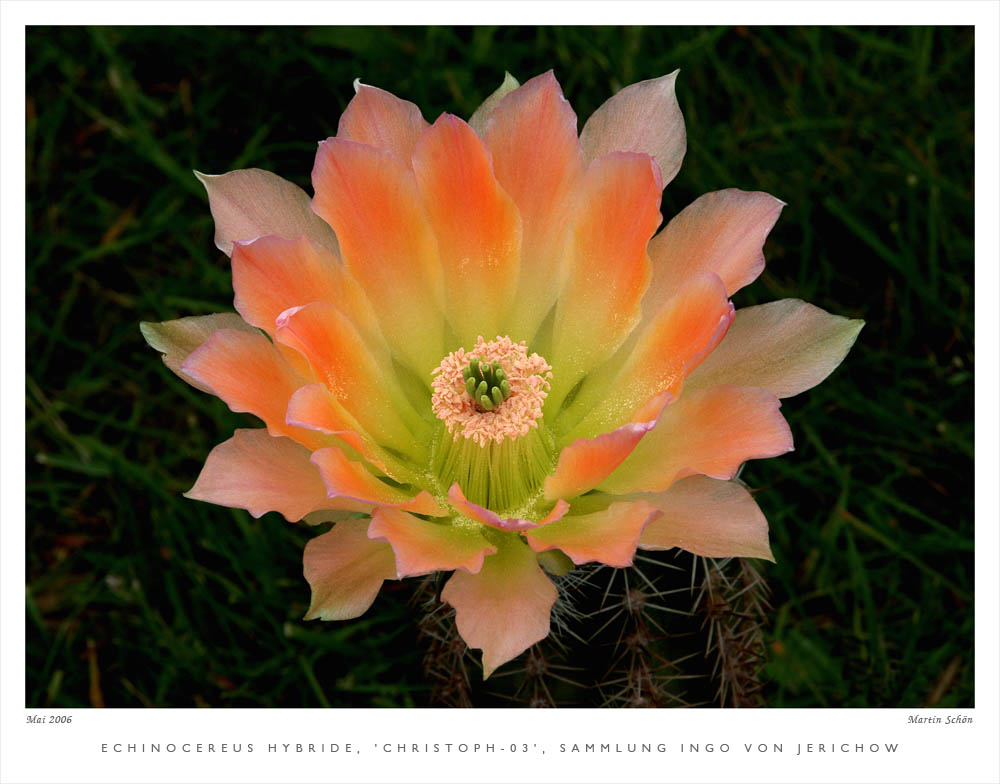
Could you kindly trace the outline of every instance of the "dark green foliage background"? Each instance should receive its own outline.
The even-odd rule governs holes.
[[[215,173],[253,165],[272,170],[308,188],[316,141],[334,133],[356,76],[417,102],[429,120],[447,110],[467,117],[509,70],[521,80],[552,67],[581,119],[623,85],[681,68],[677,90],[688,128],[688,158],[662,200],[666,219],[703,192],[726,187],[766,190],[789,203],[765,248],[769,266],[760,280],[736,296],[737,307],[792,296],[868,322],[853,353],[829,381],[784,405],[798,450],[782,459],[751,463],[744,472],[770,521],[777,564],[763,566],[776,605],[768,630],[767,702],[776,706],[969,706],[973,699],[972,347],[973,327],[973,34],[971,28],[484,28],[151,29],[32,28],[27,40],[27,701],[30,706],[407,706],[428,702],[408,583],[390,585],[365,617],[343,624],[302,623],[308,590],[301,574],[301,550],[312,530],[182,499],[210,448],[250,421],[172,376],[140,338],[138,322],[233,309],[227,259],[215,249],[205,195],[190,169]]]

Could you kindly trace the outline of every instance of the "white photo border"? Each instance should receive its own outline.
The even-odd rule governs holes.
[[[163,782],[378,781],[445,782],[563,781],[920,782],[1000,780],[995,741],[1000,735],[998,681],[998,487],[1000,310],[994,304],[1000,285],[998,114],[998,5],[992,2],[782,2],[477,2],[139,2],[6,2],[0,4],[2,72],[0,215],[0,314],[2,464],[0,475],[2,585],[0,667],[0,780],[7,782]],[[515,709],[439,710],[424,709],[246,710],[129,709],[25,711],[24,547],[25,543],[23,385],[25,369],[25,225],[24,182],[25,28],[31,25],[153,24],[240,25],[377,24],[391,18],[394,24],[588,24],[750,24],[975,25],[976,235],[976,511],[976,708],[964,710],[831,709],[650,711],[563,709],[556,712]],[[912,714],[973,718],[971,723],[914,726],[907,718]],[[28,725],[30,715],[73,715],[71,724]]]

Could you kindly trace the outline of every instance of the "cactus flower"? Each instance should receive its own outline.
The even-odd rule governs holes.
[[[682,548],[698,555],[771,558],[766,519],[736,474],[746,460],[776,456],[793,449],[780,401],[820,383],[843,359],[863,325],[791,298],[735,311],[729,298],[762,273],[762,245],[784,204],[766,193],[728,189],[703,195],[659,230],[661,190],[677,173],[686,149],[685,127],[674,91],[676,73],[627,86],[600,107],[577,134],[577,118],[551,71],[519,85],[510,76],[468,121],[446,113],[429,125],[416,105],[359,82],[334,136],[320,142],[312,174],[314,197],[275,175],[255,168],[200,178],[207,190],[219,248],[231,257],[236,312],[141,325],[147,340],[182,379],[263,420],[262,429],[242,429],[212,451],[188,498],[249,510],[255,518],[274,510],[290,521],[334,522],[304,549],[304,573],[313,594],[306,619],[347,620],[368,610],[384,581],[450,571],[440,597],[455,609],[457,629],[470,648],[481,649],[485,677],[548,635],[558,575],[589,561],[628,568],[638,549]]]

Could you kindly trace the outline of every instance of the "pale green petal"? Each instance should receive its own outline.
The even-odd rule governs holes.
[[[235,329],[255,333],[260,332],[242,320],[237,313],[224,313],[183,318],[159,323],[151,322],[140,322],[140,329],[147,343],[153,348],[163,354],[162,358],[167,367],[188,383],[203,391],[215,394],[210,389],[183,373],[180,368],[186,358],[215,332],[224,329]]]
[[[836,316],[798,299],[785,299],[736,311],[734,322],[722,342],[689,377],[685,388],[686,392],[718,385],[750,386],[764,388],[782,398],[796,395],[820,383],[842,362],[864,325],[864,321]]]
[[[520,86],[519,82],[509,72],[505,72],[505,76],[501,85],[478,107],[470,118],[469,123],[479,136],[483,136],[489,117],[496,105],[508,94]]]

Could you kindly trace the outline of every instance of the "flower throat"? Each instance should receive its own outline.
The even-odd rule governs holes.
[[[433,450],[432,465],[443,493],[456,481],[469,500],[497,512],[513,511],[530,502],[553,467],[554,446],[542,419],[542,405],[548,392],[552,375],[550,366],[537,354],[528,355],[525,343],[515,343],[507,336],[487,342],[481,335],[470,352],[460,348],[445,357],[433,374],[432,411],[444,423]]]

